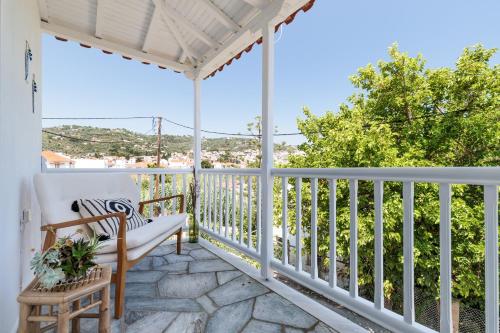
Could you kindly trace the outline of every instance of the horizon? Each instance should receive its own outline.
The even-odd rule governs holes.
[[[437,3],[428,0],[411,10],[394,0],[384,0],[375,4],[362,2],[336,3],[328,1],[317,1],[310,11],[298,15],[294,22],[276,34],[275,125],[281,133],[297,132],[296,119],[301,116],[303,107],[307,106],[317,116],[329,111],[336,112],[340,104],[356,91],[349,81],[349,76],[355,74],[358,68],[388,59],[387,48],[396,41],[400,50],[414,56],[420,53],[426,59],[428,68],[452,67],[464,48],[480,43],[489,48],[500,47],[500,38],[489,22],[499,22],[500,5],[498,1],[488,0],[472,3],[465,1],[444,1]],[[169,120],[189,126],[193,126],[192,109],[192,82],[180,74],[144,65],[136,61],[127,61],[116,55],[106,55],[95,49],[83,49],[74,42],[63,43],[45,34],[42,39],[43,49],[43,69],[42,96],[44,117],[98,117],[161,116]],[[247,124],[260,114],[261,46],[257,47],[214,77],[203,81],[201,104],[203,130],[248,134]],[[135,121],[119,120],[96,120],[80,121],[44,120],[43,127],[61,125],[86,125],[104,128],[125,128],[140,133],[153,131],[151,120],[144,119]],[[174,135],[192,135],[190,130],[171,124],[165,124],[163,133]],[[275,137],[275,141],[296,145],[304,141],[302,136]],[[498,65],[500,57],[497,53],[490,63]],[[204,133],[203,137],[222,137]]]

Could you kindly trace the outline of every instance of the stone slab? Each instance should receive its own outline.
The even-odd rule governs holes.
[[[204,330],[208,316],[205,312],[196,312],[192,313],[179,313],[175,319],[170,325],[163,333],[202,333]]]
[[[251,317],[254,300],[252,299],[241,302],[220,308],[212,315],[207,324],[206,333],[235,332],[240,332]]]
[[[230,281],[237,277],[242,275],[243,273],[239,271],[224,271],[220,272],[217,272],[217,279],[219,284],[221,285]]]
[[[246,275],[243,275],[229,282],[228,282],[217,288],[207,294],[218,306],[222,306],[238,302],[262,295],[270,291],[261,284]]]
[[[189,273],[212,272],[234,270],[235,268],[226,262],[220,259],[215,259],[211,260],[197,260],[189,263]]]
[[[155,267],[155,270],[164,271],[170,273],[187,273],[188,267],[188,262],[178,262],[176,263],[163,265]]]
[[[126,283],[153,283],[158,281],[167,273],[160,271],[128,271],[126,275]]]
[[[190,251],[190,256],[197,260],[212,259],[217,259],[218,257],[216,255],[209,251],[205,249],[199,248],[200,249],[195,249]]]
[[[297,306],[280,296],[274,293],[270,293],[265,295],[257,297],[253,313],[253,318],[275,323],[304,329],[308,329],[315,325],[318,321],[318,320],[301,309]]]
[[[158,282],[158,287],[160,296],[178,298],[196,298],[217,287],[217,282],[215,273],[196,273],[194,274],[179,274],[167,275]]]
[[[127,311],[155,311],[178,312],[198,312],[203,310],[201,306],[193,299],[186,299],[164,298],[153,298],[136,297],[132,298],[127,298],[126,301],[125,307]]]
[[[164,257],[170,264],[181,262],[189,262],[194,260],[191,256],[182,254],[180,255],[174,254],[170,254]]]
[[[258,320],[252,319],[247,325],[242,332],[243,333],[281,333],[281,326],[277,324],[270,323],[264,322]]]
[[[208,314],[211,314],[217,310],[217,306],[215,304],[210,298],[205,295],[201,296],[202,297],[197,298],[197,301],[203,308]]]
[[[127,326],[126,331],[128,333],[162,333],[174,320],[179,314],[175,312],[157,312],[155,313],[149,314]]]

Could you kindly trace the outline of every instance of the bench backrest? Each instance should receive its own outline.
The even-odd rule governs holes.
[[[71,206],[75,200],[84,198],[91,199],[101,199],[124,198],[130,199],[137,209],[140,198],[140,194],[137,186],[131,175],[119,173],[114,174],[108,173],[42,173],[34,175],[34,184],[42,214],[42,224],[53,224],[81,218],[79,213],[72,211]],[[69,227],[58,231],[57,236],[73,234],[77,229],[83,227]]]

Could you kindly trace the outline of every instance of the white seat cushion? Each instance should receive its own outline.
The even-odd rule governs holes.
[[[167,233],[164,233],[143,245],[129,250],[127,250],[127,260],[134,260],[139,258],[166,240],[169,235],[168,231]],[[112,253],[106,253],[95,255],[94,262],[98,264],[109,264],[115,271],[117,261],[118,261],[116,252]]]
[[[147,244],[151,241],[160,236],[171,233],[181,227],[185,222],[188,216],[185,214],[179,214],[155,217],[152,222],[133,230],[126,232],[126,242],[128,250],[135,249]],[[114,254],[117,250],[117,238],[113,238],[103,242],[102,247],[98,252],[100,254]],[[133,260],[129,256],[128,259]]]

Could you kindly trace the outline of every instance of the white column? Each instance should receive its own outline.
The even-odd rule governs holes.
[[[273,222],[273,180],[271,174],[271,170],[273,166],[273,110],[272,110],[274,90],[274,26],[271,24],[266,24],[263,28],[262,79],[262,160],[261,164],[262,186],[262,234],[261,273],[263,278],[268,279],[272,278],[272,274],[270,265],[273,255],[273,242],[272,238]]]
[[[201,94],[200,90],[201,86],[201,79],[197,77],[193,80],[194,92],[194,145],[193,149],[194,161],[194,166],[195,176],[197,183],[198,189],[196,194],[197,198],[196,202],[195,213],[196,221],[200,222],[200,199],[199,186],[200,182],[201,156],[201,127],[200,104],[200,100]]]

